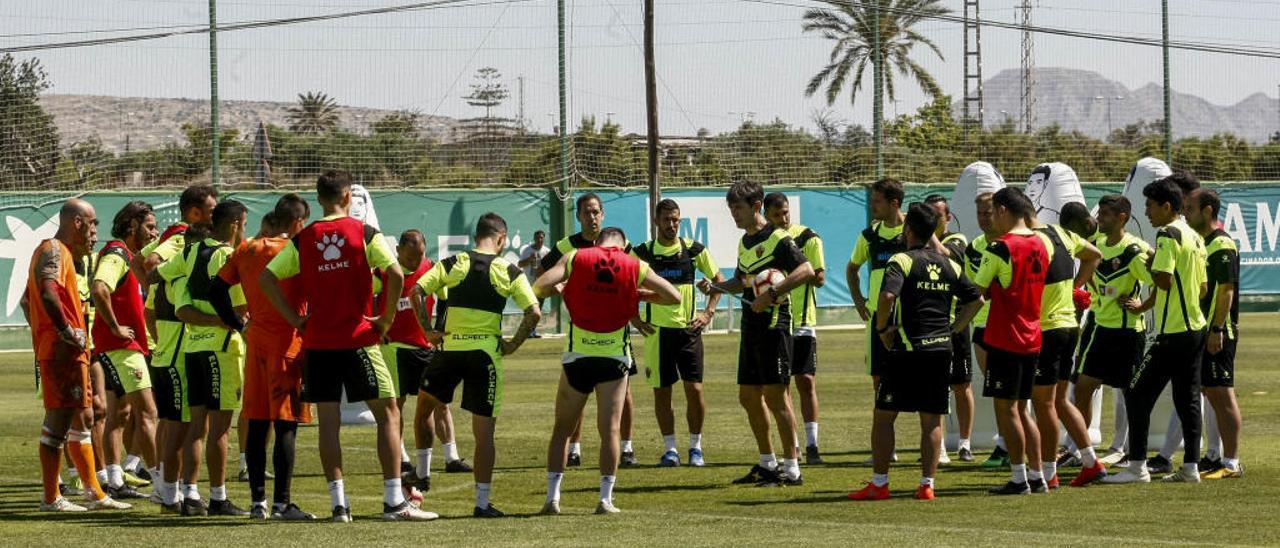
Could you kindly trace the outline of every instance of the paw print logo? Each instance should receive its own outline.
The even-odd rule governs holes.
[[[1032,273],[1037,274],[1042,273],[1043,268],[1041,264],[1042,256],[1038,250],[1033,250],[1029,255],[1031,265],[1030,269]]]
[[[939,266],[935,264],[927,264],[926,269],[927,273],[931,281],[938,281],[940,278],[941,270]]]
[[[336,234],[326,234],[315,244],[318,251],[322,251],[322,257],[327,261],[338,260],[341,256],[340,248],[345,246],[345,239]]]
[[[596,280],[602,283],[610,284],[614,282],[616,275],[620,272],[621,268],[613,257],[602,257],[595,262],[594,268]]]

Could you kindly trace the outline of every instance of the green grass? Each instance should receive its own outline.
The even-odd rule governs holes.
[[[637,385],[637,452],[646,466],[621,471],[615,496],[622,515],[593,516],[598,477],[591,467],[570,470],[565,480],[561,517],[535,516],[545,496],[544,460],[558,370],[558,341],[534,341],[506,363],[506,402],[498,430],[498,466],[493,493],[495,504],[513,517],[483,522],[471,519],[472,478],[436,472],[426,506],[445,518],[429,524],[385,524],[376,518],[382,495],[370,428],[345,428],[347,486],[356,520],[354,524],[257,524],[235,519],[199,519],[162,516],[147,502],[132,512],[53,516],[36,513],[40,489],[35,445],[42,412],[32,393],[29,354],[0,354],[0,545],[45,545],[62,538],[115,544],[176,545],[297,545],[453,543],[467,545],[631,545],[656,541],[671,545],[747,545],[795,542],[802,546],[863,544],[970,545],[1165,544],[1274,545],[1280,445],[1280,363],[1274,360],[1274,341],[1280,341],[1280,314],[1244,315],[1238,370],[1245,432],[1242,454],[1249,468],[1246,479],[1193,485],[1098,486],[1027,497],[993,498],[984,489],[1004,481],[1006,472],[985,471],[974,465],[951,465],[938,474],[938,500],[924,504],[909,498],[917,478],[914,420],[898,421],[903,463],[893,468],[894,500],[876,503],[849,503],[844,495],[870,478],[870,469],[859,464],[867,455],[872,398],[868,380],[862,373],[862,332],[821,333],[820,376],[823,447],[829,464],[804,468],[804,487],[769,489],[728,485],[755,461],[755,447],[735,396],[736,337],[707,337],[707,388],[709,411],[704,435],[707,468],[655,469],[662,446],[651,413],[652,391]],[[315,429],[300,430],[295,499],[306,509],[328,517],[328,498],[315,447]],[[463,455],[471,449],[469,422],[464,412],[456,414]],[[247,485],[231,483],[232,499],[247,506]],[[596,435],[585,435],[586,462],[595,462]],[[678,425],[678,437],[683,452],[688,433]]]

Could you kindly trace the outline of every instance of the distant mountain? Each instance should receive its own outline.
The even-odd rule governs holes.
[[[64,147],[97,135],[108,149],[118,152],[125,150],[126,135],[132,150],[155,148],[167,143],[185,143],[186,139],[181,129],[185,123],[208,124],[210,107],[208,100],[46,94],[40,97],[43,108],[53,115]],[[297,103],[290,102],[222,101],[220,111],[220,127],[239,129],[242,137],[251,137],[259,122],[282,127],[288,127],[288,109]],[[350,131],[364,132],[380,118],[394,112],[389,110],[339,106],[339,126]],[[443,142],[461,139],[459,122],[451,118],[436,116],[422,116],[418,125],[423,137]]]
[[[1107,109],[1110,104],[1111,128],[1119,128],[1140,120],[1155,121],[1163,118],[1163,87],[1152,82],[1134,91],[1095,72],[1063,68],[1038,68],[1036,72],[1035,102],[1036,126],[1041,127],[1056,123],[1068,130],[1078,130],[1093,137],[1104,138],[1108,133]],[[1194,95],[1177,92],[1175,87],[1171,99],[1174,137],[1209,137],[1216,133],[1228,132],[1253,143],[1266,142],[1280,127],[1280,100],[1270,98],[1262,93],[1253,94],[1235,105],[1220,106]],[[1006,116],[1016,121],[1019,117],[1021,91],[1020,70],[1007,69],[984,82],[985,124],[989,126],[999,125]],[[962,111],[957,101],[953,110],[958,114]]]

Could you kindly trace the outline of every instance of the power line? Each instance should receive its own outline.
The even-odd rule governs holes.
[[[485,2],[472,2],[472,0],[435,0],[433,1],[319,15],[245,22],[218,27],[218,31],[223,32],[256,29],[365,16],[455,7],[464,7],[488,5],[507,5],[517,3],[530,2],[535,0],[492,0]],[[13,53],[85,47],[132,42],[146,41],[185,35],[206,34],[210,31],[208,25],[188,29],[126,36],[18,46],[0,47],[0,53]]]
[[[1027,26],[1012,22],[983,20],[978,23],[983,26],[1009,30],[1026,31],[1036,33],[1108,42],[1158,47],[1162,46],[1162,40],[1062,28],[1039,26]],[[1241,56],[1280,59],[1280,49],[1264,49],[1238,46],[1229,46],[1200,42],[1170,40],[1169,47],[1174,49]],[[963,24],[963,17],[953,15],[937,15],[911,9],[882,6],[878,9],[885,13],[915,16],[921,18]],[[811,9],[813,5],[799,4],[777,0],[736,0],[741,2]],[[864,5],[864,3],[850,0],[851,4]]]
[[[127,28],[0,35],[0,38],[47,36],[154,30],[167,31],[136,35],[17,46],[0,47],[0,53],[13,53],[85,47],[154,40],[185,35],[208,33],[208,26],[189,26],[128,27]],[[373,15],[457,7],[472,7],[488,5],[507,5],[532,2],[536,0],[493,0],[477,2],[473,0],[436,0],[432,1],[320,15],[232,23],[218,28],[223,32],[284,26]],[[983,26],[1100,41],[1157,47],[1161,46],[1161,40],[1154,37],[1147,38],[1075,29],[1040,26],[1025,27],[1017,23],[984,19],[979,23]],[[1250,57],[1280,59],[1280,49],[1253,47],[1240,44],[1182,40],[1172,40],[1169,46],[1174,49]],[[955,15],[932,15],[905,8],[880,7],[881,12],[917,16],[922,18],[963,25],[963,18]],[[815,6],[777,0],[732,0],[730,1],[800,8],[811,8]],[[600,7],[613,7],[608,4]]]

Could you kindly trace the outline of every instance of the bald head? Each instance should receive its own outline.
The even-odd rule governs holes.
[[[94,217],[94,209],[92,205],[86,201],[76,198],[71,198],[64,203],[60,210],[59,216],[60,224],[66,224],[74,221],[77,216],[82,217]]]
[[[59,227],[56,237],[74,251],[77,256],[87,255],[92,250],[97,238],[98,219],[92,205],[82,199],[72,198],[64,203],[59,212]]]

